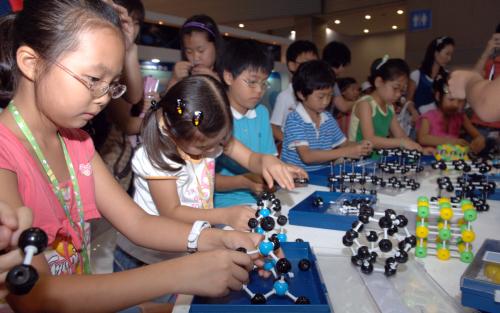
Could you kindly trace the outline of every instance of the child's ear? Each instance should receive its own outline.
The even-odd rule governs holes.
[[[383,86],[384,84],[384,80],[381,78],[383,77],[377,76],[374,81],[374,84],[376,88],[379,88]]]
[[[23,75],[30,80],[33,81],[36,79],[37,71],[37,66],[40,62],[40,58],[38,54],[29,46],[23,45],[18,48],[16,54],[16,58],[17,66]]]
[[[300,102],[304,102],[306,98],[307,97],[304,97],[302,93],[299,91],[297,93],[297,97],[302,101]]]
[[[223,75],[224,82],[229,86],[233,84],[234,79],[233,74],[228,71],[224,70]]]

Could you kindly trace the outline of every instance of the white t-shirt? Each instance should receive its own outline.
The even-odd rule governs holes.
[[[279,126],[283,129],[285,124],[286,119],[289,113],[295,110],[298,104],[294,92],[292,84],[290,83],[287,89],[280,92],[277,97],[274,107],[270,120],[271,124]]]
[[[132,162],[132,168],[135,174],[134,181],[135,190],[134,201],[145,211],[151,215],[160,215],[155,205],[148,184],[148,180],[159,179],[171,179],[176,180],[177,192],[181,205],[197,208],[205,208],[209,209],[213,208],[214,177],[215,175],[215,158],[206,158],[199,160],[186,160],[186,165],[181,165],[165,158],[165,161],[171,166],[179,169],[172,171],[161,170],[153,166],[147,155],[143,145],[135,152]],[[150,264],[183,255],[185,253],[173,253],[156,251],[135,245],[122,235],[118,233],[117,244],[123,250],[129,254],[145,263]]]

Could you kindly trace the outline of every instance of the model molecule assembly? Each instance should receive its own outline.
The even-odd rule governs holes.
[[[267,258],[264,264],[264,270],[271,271],[275,279],[276,279],[271,290],[265,294],[261,293],[254,293],[249,289],[247,285],[243,285],[242,289],[251,299],[251,304],[265,304],[268,298],[273,295],[286,296],[292,300],[296,304],[309,304],[310,302],[308,298],[303,296],[295,297],[289,290],[289,284],[287,280],[293,279],[292,266],[291,262],[286,258],[278,258],[274,252],[276,250],[280,248],[280,243],[275,241],[270,241],[266,239],[258,245],[258,249],[253,251],[247,251],[243,248],[239,248],[238,251],[249,254],[259,254]],[[311,265],[308,259],[302,259],[299,263],[299,268],[303,271],[308,271]]]
[[[47,246],[48,242],[48,238],[45,232],[39,228],[29,228],[22,232],[19,238],[18,247],[24,252],[25,256],[22,264],[14,267],[8,272],[6,279],[6,286],[10,293],[18,295],[23,295],[29,293],[39,278],[37,271],[31,264],[33,256],[42,252]]]
[[[281,202],[273,193],[263,192],[257,202],[256,218],[252,218],[248,221],[248,225],[252,231],[262,234],[266,234],[273,231],[277,231],[270,237],[274,242],[275,238],[281,242],[287,242],[287,237],[283,226],[287,225],[288,219],[285,215],[280,214],[281,210]]]
[[[379,164],[379,168],[385,173],[393,174],[396,173],[405,174],[410,172],[419,173],[423,171],[424,167],[419,163],[422,157],[422,153],[416,150],[401,149],[397,148],[390,149],[379,149],[374,152],[381,158],[381,162]]]
[[[435,159],[438,161],[442,160],[446,161],[465,160],[469,160],[468,156],[469,148],[465,146],[448,144],[441,144],[443,145],[438,145],[436,148],[437,152],[435,154]]]
[[[417,210],[416,235],[418,239],[415,254],[418,258],[423,258],[430,254],[435,254],[441,260],[447,260],[451,257],[459,257],[462,262],[469,263],[473,261],[472,244],[475,238],[475,234],[472,228],[471,223],[477,219],[477,212],[470,200],[462,200],[459,204],[453,203],[447,198],[441,198],[436,201],[431,201],[426,197],[419,197],[418,201]],[[435,221],[437,225],[431,225]],[[458,252],[458,255],[452,252]]]
[[[351,260],[353,264],[360,267],[362,273],[369,274],[374,271],[378,272],[382,272],[387,276],[395,275],[399,264],[408,262],[408,253],[416,243],[416,237],[410,234],[407,228],[408,220],[404,215],[396,215],[394,210],[388,209],[383,212],[375,212],[372,207],[364,205],[360,209],[357,221],[353,223],[353,228],[347,231],[342,239],[344,245],[350,248],[352,255]],[[366,244],[360,242],[360,234],[369,222],[376,222],[382,230],[380,233],[374,230],[366,230],[365,233]],[[383,267],[377,265],[376,260],[392,252],[392,256],[386,258]],[[397,245],[397,249],[393,249],[393,243],[388,237],[398,237],[402,238]],[[405,234],[404,236],[398,236],[399,228],[402,228]],[[379,219],[373,218],[380,215]]]

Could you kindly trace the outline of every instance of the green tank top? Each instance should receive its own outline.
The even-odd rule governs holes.
[[[369,96],[365,96],[358,101],[365,101],[369,103],[371,107],[372,111],[372,121],[375,135],[377,136],[386,138],[389,134],[391,121],[394,115],[394,109],[392,104],[387,104],[387,112],[383,112],[373,97]],[[363,138],[361,127],[358,122],[356,134],[356,142],[360,142]]]

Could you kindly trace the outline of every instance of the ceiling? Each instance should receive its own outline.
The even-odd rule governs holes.
[[[321,24],[326,24],[329,28],[342,35],[355,36],[367,35],[394,31],[391,26],[396,25],[398,31],[406,29],[407,18],[405,1],[373,0],[229,0],[142,0],[147,10],[186,18],[192,15],[203,13],[209,15],[219,24],[237,28],[240,23],[245,24],[245,30],[281,36],[288,36],[295,27],[298,18],[312,17]],[[402,9],[405,13],[399,16],[396,11]],[[339,19],[341,24],[334,24],[334,19]],[[365,19],[366,14],[372,15],[370,20]],[[369,29],[368,34],[363,33],[364,28]]]

